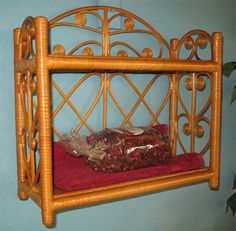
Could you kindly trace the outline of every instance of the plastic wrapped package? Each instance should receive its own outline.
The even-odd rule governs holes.
[[[164,126],[159,125],[151,127],[127,128],[112,128],[114,129],[107,128],[97,132],[93,133],[88,137],[76,135],[72,132],[70,135],[66,135],[64,140],[59,143],[71,154],[79,157],[84,156],[88,164],[90,165],[96,170],[107,172],[114,172],[130,170],[144,167],[167,164],[171,157],[170,141],[167,133],[167,129],[163,129]]]

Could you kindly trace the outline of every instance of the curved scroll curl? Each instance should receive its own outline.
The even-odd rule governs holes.
[[[186,50],[190,50],[190,53],[186,60],[191,60],[195,58],[198,60],[202,60],[201,59],[198,54],[198,48],[202,49],[206,48],[206,47],[209,42],[210,46],[212,43],[212,37],[206,32],[202,30],[192,30],[184,35],[179,41],[178,45],[176,49],[178,54],[178,57],[179,59],[181,50],[183,47],[184,46]],[[194,39],[193,37],[195,36],[196,38]]]
[[[21,58],[24,59],[28,59],[30,56],[33,57],[35,53],[33,49],[33,45],[32,43],[35,37],[35,31],[34,18],[30,16],[24,20],[24,21],[21,27],[19,39],[20,48],[22,56]]]
[[[204,132],[204,128],[201,125],[198,124],[202,122],[203,122],[207,125],[210,130],[211,126],[211,121],[209,120],[210,119],[204,116],[202,116],[198,118],[196,122],[196,129],[195,131],[196,135],[198,138],[202,138],[203,134],[202,136],[201,133],[199,137],[197,133],[199,132],[197,130],[198,126],[201,126],[200,130],[202,129],[202,132]],[[209,135],[207,140],[205,144],[199,153],[202,155],[204,155],[209,148],[210,146],[210,135]]]
[[[91,40],[89,41],[88,41],[81,43],[73,48],[68,54],[68,55],[72,55],[81,48],[89,45],[95,45],[101,49],[102,49],[102,44],[100,42],[92,40]]]

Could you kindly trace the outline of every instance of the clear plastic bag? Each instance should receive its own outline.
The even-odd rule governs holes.
[[[60,143],[70,154],[77,156],[85,156],[87,162],[96,170],[108,172],[114,172],[123,171],[150,166],[166,164],[170,159],[171,155],[171,151],[169,138],[166,132],[161,129],[157,126],[152,127],[124,128],[104,129],[98,132],[93,133],[88,137],[76,135],[72,133],[66,136]]]

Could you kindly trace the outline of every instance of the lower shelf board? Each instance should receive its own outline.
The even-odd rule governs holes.
[[[54,201],[56,209],[67,208],[77,206],[82,206],[88,204],[100,203],[106,201],[124,198],[127,197],[137,196],[137,195],[150,193],[156,191],[179,187],[192,184],[208,181],[214,173],[208,168],[202,168],[197,170],[166,175],[167,176],[162,176],[137,180],[126,182],[94,188],[84,190],[69,192],[64,192],[55,188],[54,193]]]

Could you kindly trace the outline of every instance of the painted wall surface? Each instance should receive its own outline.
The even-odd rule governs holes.
[[[230,105],[230,92],[235,81],[236,73],[231,78],[223,81],[222,135],[221,158],[221,186],[219,191],[210,191],[207,183],[156,193],[149,195],[81,209],[64,212],[57,215],[57,226],[51,230],[90,231],[178,231],[198,231],[202,230],[217,231],[229,231],[236,230],[236,218],[230,213],[225,213],[226,200],[231,192],[233,177],[236,172],[236,123],[235,119],[236,111],[236,104]],[[15,152],[14,98],[13,83],[13,28],[20,26],[24,18],[30,15],[34,16],[43,15],[50,19],[65,11],[78,7],[97,4],[95,0],[78,1],[74,0],[0,0],[0,148],[0,231],[17,231],[48,230],[42,224],[40,210],[32,201],[22,202],[17,198],[16,163]],[[236,2],[228,0],[155,0],[126,0],[121,3],[124,9],[132,11],[150,23],[168,40],[173,37],[179,37],[189,30],[200,28],[209,32],[220,31],[224,33],[224,62],[236,59]]]

